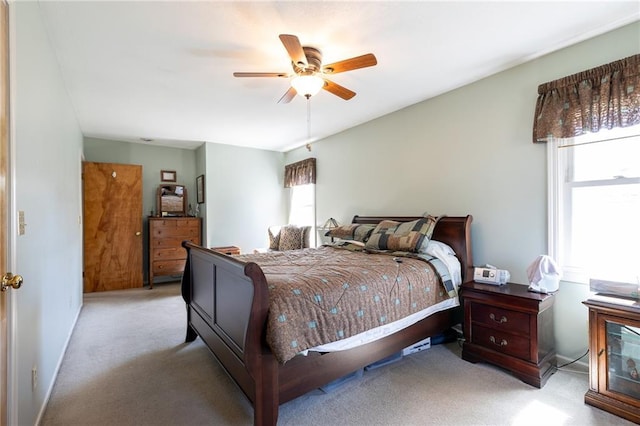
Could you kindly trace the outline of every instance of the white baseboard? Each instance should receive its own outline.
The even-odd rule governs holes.
[[[70,329],[65,343],[55,368],[53,376],[43,400],[43,403],[38,412],[35,423],[34,422],[35,426],[39,425],[41,421],[49,401],[65,355],[67,350],[78,320],[84,304],[81,304],[77,312],[74,320]]]

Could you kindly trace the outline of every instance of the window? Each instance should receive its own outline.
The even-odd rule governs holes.
[[[294,224],[300,226],[312,226],[310,246],[315,246],[315,194],[316,172],[316,158],[308,158],[285,166],[284,187],[291,188],[290,199],[289,224]]]
[[[605,131],[569,139],[552,139],[548,145],[549,195],[549,253],[563,268],[563,280],[587,284],[590,278],[640,284],[640,125],[630,128]]]
[[[308,184],[304,185],[291,186],[291,196],[289,220],[288,223],[300,226],[312,226],[315,230],[315,184]],[[310,244],[311,243],[312,247],[315,243],[314,239],[315,233],[312,231]]]

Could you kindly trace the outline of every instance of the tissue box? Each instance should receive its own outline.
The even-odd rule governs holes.
[[[636,284],[612,281],[597,279],[590,279],[590,290],[593,292],[633,298],[637,299],[640,298],[640,285]]]

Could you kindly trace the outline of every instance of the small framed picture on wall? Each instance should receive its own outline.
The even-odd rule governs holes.
[[[176,182],[177,178],[176,173],[176,171],[165,170],[161,170],[161,182]]]
[[[204,195],[204,175],[201,175],[196,178],[196,184],[197,204],[201,204],[205,202]]]

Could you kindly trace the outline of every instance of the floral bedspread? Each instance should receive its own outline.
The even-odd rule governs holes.
[[[430,256],[404,253],[371,253],[324,246],[319,248],[265,253],[237,256],[239,260],[256,262],[263,269],[269,285],[270,307],[267,330],[267,341],[279,362],[284,363],[300,352],[313,347],[343,339],[399,319],[457,295],[442,262]]]

